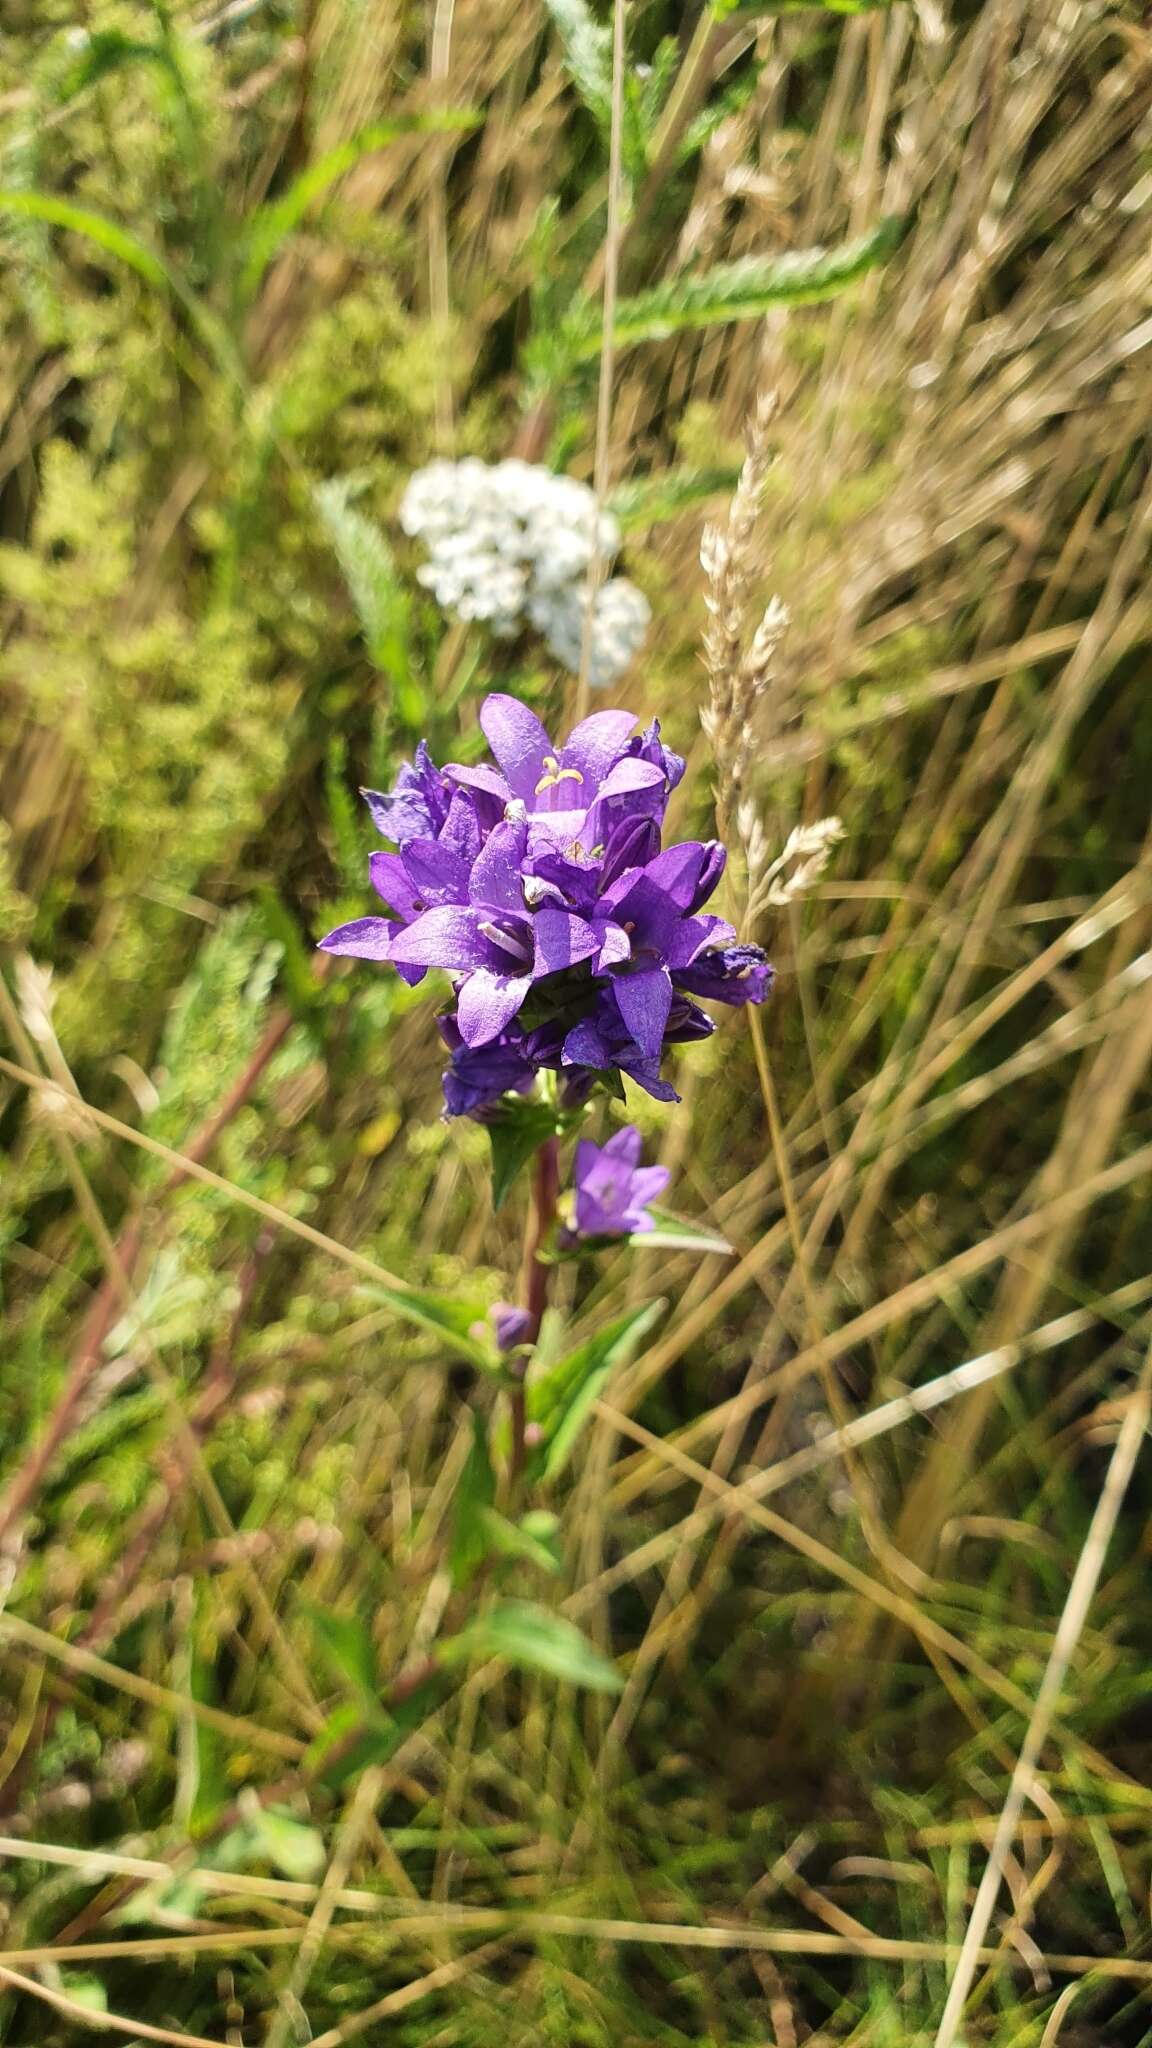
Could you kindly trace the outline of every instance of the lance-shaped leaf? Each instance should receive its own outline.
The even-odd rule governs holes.
[[[590,1689],[609,1692],[622,1690],[623,1680],[613,1664],[566,1618],[531,1602],[509,1601],[494,1607],[460,1633],[435,1647],[440,1665],[451,1666],[479,1657],[498,1657],[519,1668],[542,1672]]]
[[[487,1539],[489,1556],[531,1563],[552,1576],[559,1574],[562,1566],[557,1537],[559,1524],[557,1518],[547,1510],[534,1510],[515,1524],[491,1507],[481,1509],[480,1520]]]
[[[732,1256],[733,1246],[719,1234],[678,1218],[665,1211],[650,1206],[649,1211],[655,1226],[651,1231],[633,1233],[627,1241],[638,1249],[668,1249]]]
[[[307,1751],[302,1765],[306,1774],[333,1789],[355,1778],[370,1765],[386,1762],[441,1701],[449,1687],[446,1675],[433,1668],[424,1681],[401,1703],[390,1709],[378,1701],[373,1707],[361,1701],[344,1703],[332,1714]]]
[[[335,1673],[346,1682],[362,1702],[375,1702],[379,1691],[376,1649],[370,1625],[364,1616],[357,1614],[335,1614],[311,1601],[301,1604],[311,1624],[324,1657]]]
[[[489,1452],[485,1420],[476,1410],[472,1413],[473,1440],[453,1499],[453,1523],[449,1562],[453,1585],[458,1589],[465,1587],[490,1553],[491,1543],[485,1517],[495,1498],[496,1480]]]
[[[594,1403],[614,1372],[627,1363],[642,1339],[663,1312],[666,1304],[660,1300],[622,1314],[558,1361],[528,1388],[528,1418],[541,1430],[543,1441],[530,1452],[528,1467],[530,1477],[552,1479],[564,1468]]]
[[[382,1303],[403,1319],[432,1332],[443,1341],[445,1347],[481,1371],[494,1372],[499,1369],[499,1361],[491,1345],[472,1333],[476,1326],[484,1323],[487,1311],[484,1303],[421,1289],[395,1288],[369,1282],[360,1291],[365,1297]]]

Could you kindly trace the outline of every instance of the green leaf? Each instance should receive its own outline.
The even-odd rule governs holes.
[[[150,285],[165,290],[179,303],[207,350],[232,383],[244,387],[244,376],[231,338],[217,317],[164,262],[157,253],[106,216],[49,194],[11,189],[0,191],[0,213],[28,217],[79,235],[132,269]]]
[[[663,1312],[666,1303],[660,1300],[622,1314],[557,1362],[547,1373],[528,1385],[528,1416],[543,1432],[543,1442],[530,1453],[528,1469],[530,1477],[555,1478],[567,1462],[594,1402],[614,1372],[629,1360],[643,1337]]]
[[[545,0],[545,6],[563,43],[565,66],[581,98],[600,126],[607,131],[611,123],[612,79],[611,31],[595,20],[584,0]]]
[[[772,305],[816,302],[834,297],[893,253],[905,232],[906,216],[889,216],[870,233],[834,247],[790,252],[770,258],[752,256],[702,272],[683,274],[617,303],[615,333],[618,347],[662,339],[677,332],[756,317]],[[573,308],[565,319],[552,360],[583,361],[599,355],[603,337],[598,305],[584,301]]]
[[[317,1878],[324,1869],[327,1860],[323,1838],[318,1829],[305,1824],[276,1808],[256,1808],[246,1820],[251,1830],[257,1851],[286,1877],[304,1882]]]
[[[318,1042],[318,1020],[325,1001],[324,989],[313,972],[314,954],[304,940],[295,917],[274,887],[267,883],[259,887],[255,895],[255,905],[261,927],[280,953],[279,976],[287,1002],[298,1022],[303,1025],[314,1042]]]
[[[164,262],[149,248],[107,217],[54,196],[30,191],[0,190],[0,213],[23,215],[80,235],[130,267],[152,285],[167,288],[172,281]]]
[[[385,1709],[378,1699],[370,1705],[350,1702],[341,1705],[331,1716],[308,1749],[302,1767],[306,1774],[334,1790],[358,1776],[369,1765],[387,1763],[411,1732],[427,1717],[446,1690],[444,1680],[437,1674],[419,1687],[394,1711]]]
[[[156,63],[167,67],[170,62],[167,52],[158,45],[135,40],[116,29],[105,29],[84,33],[84,42],[73,64],[58,87],[55,96],[56,104],[65,104],[115,70],[136,63]]]
[[[433,1332],[447,1347],[479,1370],[494,1372],[499,1369],[499,1361],[491,1345],[472,1334],[473,1326],[485,1322],[487,1310],[484,1304],[426,1290],[393,1288],[376,1283],[368,1283],[358,1291],[368,1298],[382,1302],[403,1319]]]
[[[734,1248],[722,1236],[685,1221],[650,1205],[649,1212],[654,1219],[656,1227],[650,1231],[633,1233],[627,1242],[638,1248],[663,1248],[731,1256]]]
[[[492,1156],[492,1197],[494,1210],[499,1210],[521,1171],[542,1144],[562,1127],[556,1111],[552,1106],[509,1097],[487,1124]]]
[[[301,1605],[312,1626],[322,1653],[338,1676],[348,1681],[356,1693],[374,1701],[379,1691],[376,1648],[370,1627],[364,1616],[353,1614],[337,1615],[309,1601]]]
[[[303,1768],[310,1779],[322,1780],[325,1785],[334,1789],[373,1763],[386,1762],[399,1745],[400,1736],[377,1707],[370,1714],[362,1703],[345,1702],[335,1709],[311,1743],[303,1760]]]
[[[516,1525],[489,1505],[481,1509],[479,1518],[487,1543],[487,1553],[531,1563],[555,1577],[563,1568],[556,1541],[557,1518],[546,1511],[540,1511],[526,1516]]]
[[[171,1246],[161,1249],[132,1302],[109,1333],[104,1346],[109,1357],[118,1357],[138,1346],[143,1337],[158,1349],[193,1341],[202,1335],[221,1299],[219,1285],[206,1274],[186,1272],[180,1252]]]
[[[730,495],[738,482],[739,468],[734,465],[706,468],[680,467],[660,475],[632,480],[619,485],[610,495],[606,505],[624,531],[658,523],[676,516],[683,509],[719,495]]]
[[[312,498],[331,542],[355,608],[370,660],[401,691],[412,688],[408,647],[409,600],[386,538],[378,526],[348,503],[355,480],[334,478],[316,487]],[[423,693],[418,693],[419,703],[408,708],[418,715],[423,708]],[[405,710],[405,723],[413,722]]]
[[[629,169],[633,178],[640,178],[647,166],[656,128],[667,102],[678,72],[682,55],[678,36],[668,35],[659,40],[644,74],[636,69],[626,77],[626,124],[625,143],[627,149],[630,140],[627,130],[629,112],[634,110],[635,133],[631,140]]]
[[[333,733],[329,740],[325,762],[325,793],[329,817],[343,881],[348,890],[361,889],[368,858],[367,839],[362,827],[359,807],[352,801],[347,774],[347,745],[342,733]]]
[[[438,1644],[435,1651],[440,1662],[450,1666],[478,1657],[499,1657],[520,1668],[539,1671],[599,1691],[620,1691],[624,1682],[616,1669],[568,1619],[532,1603],[516,1601],[499,1605],[454,1637]]]
[[[93,1975],[69,1971],[60,1973],[60,1989],[72,2003],[94,2013],[102,2014],[108,2011],[107,1994],[103,1983]]]
[[[738,79],[722,96],[706,107],[684,129],[674,154],[677,166],[690,162],[699,154],[723,123],[742,111],[755,96],[760,80],[760,68],[753,65],[744,77]]]
[[[477,1410],[472,1412],[473,1441],[455,1494],[452,1535],[449,1563],[453,1584],[458,1590],[466,1586],[490,1553],[491,1541],[484,1519],[495,1498],[496,1480],[489,1452],[485,1420]]]
[[[278,249],[299,225],[314,204],[360,160],[406,135],[469,131],[480,124],[480,115],[469,109],[449,109],[369,125],[304,169],[283,195],[256,211],[250,226],[247,255],[241,277],[241,289],[246,296],[252,296]]]

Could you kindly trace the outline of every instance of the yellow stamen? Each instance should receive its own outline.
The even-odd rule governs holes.
[[[545,772],[535,787],[535,794],[540,795],[549,788],[555,786],[564,779],[572,779],[581,784],[584,779],[581,772],[571,767],[560,768],[557,756],[545,755],[543,764]]]

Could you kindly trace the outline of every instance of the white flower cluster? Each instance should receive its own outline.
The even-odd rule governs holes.
[[[620,529],[609,513],[598,513],[593,492],[576,480],[513,458],[491,465],[470,458],[459,462],[436,461],[412,475],[400,506],[403,531],[422,540],[430,558],[417,575],[443,608],[466,620],[484,621],[498,637],[511,637],[527,622],[541,633],[554,657],[575,674],[580,668],[589,567],[598,544],[601,561],[610,562],[620,547]],[[627,667],[643,641],[651,616],[647,599],[629,580],[617,576],[600,585],[593,607],[589,678],[593,687],[607,688]]]

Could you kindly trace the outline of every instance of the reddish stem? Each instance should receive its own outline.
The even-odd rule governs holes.
[[[552,1268],[544,1254],[548,1246],[555,1220],[559,1186],[558,1141],[554,1135],[542,1144],[536,1154],[533,1177],[533,1196],[526,1233],[521,1283],[525,1308],[531,1320],[524,1341],[528,1344],[535,1344],[547,1304]],[[511,1393],[512,1448],[511,1473],[513,1483],[518,1481],[526,1461],[527,1400],[522,1381]]]

